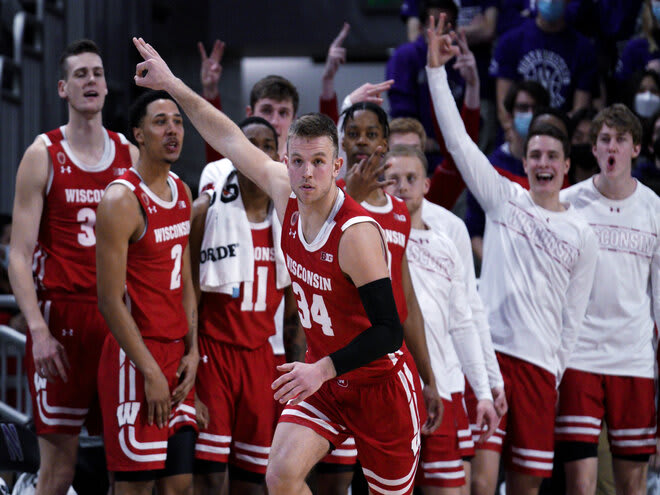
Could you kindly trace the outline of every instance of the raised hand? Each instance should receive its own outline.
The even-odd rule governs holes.
[[[134,78],[136,85],[156,90],[167,90],[168,85],[177,80],[165,62],[155,49],[141,38],[134,38],[133,42],[144,61],[136,65],[136,73]]]
[[[323,79],[334,79],[340,65],[344,64],[346,61],[346,49],[342,46],[350,30],[350,25],[345,22],[340,32],[330,45],[323,74]]]
[[[364,159],[354,165],[352,169],[346,174],[346,191],[355,201],[360,202],[366,199],[375,190],[379,188],[385,188],[395,183],[394,179],[385,180],[385,171],[391,166],[381,162],[384,154],[382,147],[378,146],[374,152],[368,159]]]
[[[460,52],[457,56],[453,67],[458,70],[460,74],[469,86],[473,86],[479,82],[476,60],[473,53],[469,48],[465,32],[464,30],[460,30],[457,39],[458,46]]]
[[[456,34],[452,31],[447,34],[443,34],[445,29],[445,22],[446,16],[444,13],[439,16],[438,21],[436,26],[433,16],[429,16],[429,27],[427,30],[428,45],[427,56],[427,65],[432,68],[441,67],[454,57],[460,54],[460,50],[458,46],[454,45],[453,42],[456,38]]]
[[[348,95],[352,105],[361,102],[371,102],[382,106],[383,100],[381,94],[389,90],[395,81],[391,79],[389,80],[375,84],[369,83],[365,83]]]
[[[222,74],[222,67],[221,63],[226,43],[216,38],[211,52],[207,55],[206,51],[202,42],[198,42],[198,49],[201,57],[200,78],[203,96],[207,99],[213,99],[217,97],[219,93],[218,85]]]

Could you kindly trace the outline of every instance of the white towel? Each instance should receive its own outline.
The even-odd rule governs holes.
[[[214,188],[203,191],[212,198],[207,214],[200,255],[200,286],[203,291],[229,294],[235,297],[239,296],[241,282],[254,282],[254,253],[251,230],[240,193],[236,171],[231,162],[227,158],[207,164],[202,176],[213,177]],[[275,251],[276,285],[279,290],[291,284],[280,245],[281,225],[275,211],[272,207],[270,213]]]

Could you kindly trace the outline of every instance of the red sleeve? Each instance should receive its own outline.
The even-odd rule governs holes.
[[[465,187],[465,185],[452,157],[447,149],[436,119],[433,106],[431,106],[432,118],[436,139],[440,147],[440,151],[444,158],[442,162],[437,166],[431,178],[431,183],[429,191],[426,195],[426,199],[447,209],[451,210]],[[463,105],[461,115],[468,134],[475,143],[478,139],[480,120],[480,108],[471,109]]]
[[[319,98],[319,112],[329,117],[337,124],[339,120],[338,102],[336,92],[331,99],[327,99]]]
[[[207,143],[205,141],[206,161],[208,163],[219,160],[224,157]],[[213,106],[219,110],[222,110],[222,104],[221,99],[219,94],[216,98],[212,99],[207,99]]]

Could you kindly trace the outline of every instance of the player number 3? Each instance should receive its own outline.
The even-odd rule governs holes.
[[[309,308],[307,300],[302,288],[297,282],[292,282],[292,288],[294,293],[297,297],[297,303],[299,311],[299,315],[300,321],[303,327],[309,329],[312,325],[312,320],[319,325],[320,325],[323,333],[328,336],[334,336],[331,319],[327,310],[322,296],[317,294],[313,294],[311,308]]]

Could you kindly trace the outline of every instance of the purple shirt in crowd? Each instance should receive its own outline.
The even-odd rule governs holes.
[[[541,30],[533,19],[529,19],[520,26],[502,35],[498,42],[489,72],[495,77],[513,80],[534,80],[542,84],[549,92],[551,106],[566,111],[571,110],[574,91],[578,89],[593,93],[597,88],[597,71],[596,54],[593,44],[585,37],[572,28],[568,27],[557,33],[547,33]]]
[[[649,43],[646,38],[636,38],[629,41],[626,45],[617,64],[615,74],[616,79],[623,81],[628,80],[634,73],[645,69],[647,64],[652,60],[660,59],[660,51],[658,50],[651,52]]]

